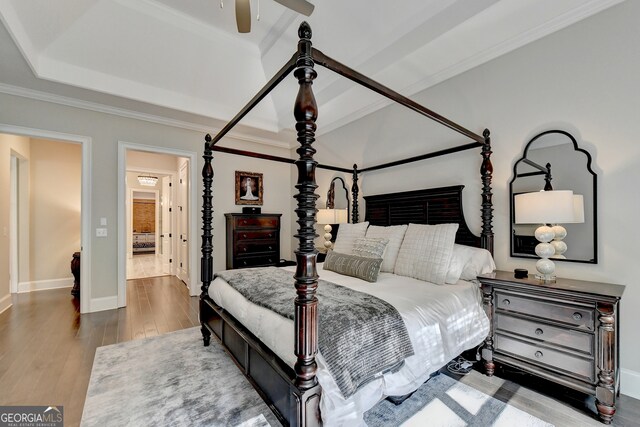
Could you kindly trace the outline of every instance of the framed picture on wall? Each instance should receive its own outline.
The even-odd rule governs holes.
[[[263,205],[263,174],[243,171],[235,171],[235,201],[236,205]]]

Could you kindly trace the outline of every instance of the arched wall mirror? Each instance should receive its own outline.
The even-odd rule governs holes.
[[[522,157],[515,163],[513,177],[510,183],[511,257],[539,258],[533,250],[538,242],[533,233],[539,224],[515,224],[515,216],[514,195],[543,190],[572,190],[574,194],[583,196],[584,223],[561,224],[567,229],[567,235],[564,240],[569,249],[559,258],[552,257],[554,261],[560,260],[574,262],[597,263],[597,176],[591,168],[591,155],[583,149],[579,148],[576,139],[566,131],[558,130],[549,130],[541,133],[532,138],[526,146]]]
[[[343,178],[339,177],[335,177],[331,182],[327,195],[326,209],[347,209],[347,217],[350,221],[350,204],[349,191]]]

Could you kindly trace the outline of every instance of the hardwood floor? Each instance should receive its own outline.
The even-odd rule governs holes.
[[[198,297],[189,297],[187,287],[174,276],[147,278],[127,281],[127,308],[80,315],[77,300],[73,299],[68,289],[35,292],[15,295],[12,307],[0,315],[0,406],[13,405],[64,405],[65,426],[79,425],[96,348],[100,346],[149,337],[198,325]]]
[[[13,307],[0,315],[0,405],[64,405],[65,426],[76,426],[80,422],[96,347],[148,337],[198,325],[198,297],[189,297],[187,287],[175,277],[166,276],[147,279],[130,280],[127,287],[128,307],[80,316],[78,305],[66,289],[36,292],[14,296]],[[460,381],[557,426],[604,426],[596,419],[593,399],[569,389],[505,370],[490,378],[476,371],[462,377],[447,373]],[[613,426],[640,426],[640,401],[621,394]],[[475,359],[471,353],[468,358]]]

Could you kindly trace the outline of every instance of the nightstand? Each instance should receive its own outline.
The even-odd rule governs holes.
[[[511,366],[596,397],[596,405],[602,422],[609,425],[615,412],[615,402],[619,389],[619,303],[625,286],[595,282],[591,282],[558,278],[556,282],[544,283],[530,276],[526,279],[516,279],[512,272],[496,272],[478,277],[482,287],[484,309],[490,320],[490,332],[483,345],[482,356],[487,376],[493,375],[496,361]]]

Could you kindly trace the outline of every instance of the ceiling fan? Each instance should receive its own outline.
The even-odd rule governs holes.
[[[251,30],[251,19],[250,0],[235,0],[235,9],[238,32],[243,33],[249,33]],[[294,11],[309,17],[314,9],[314,5],[305,0],[273,0]]]

